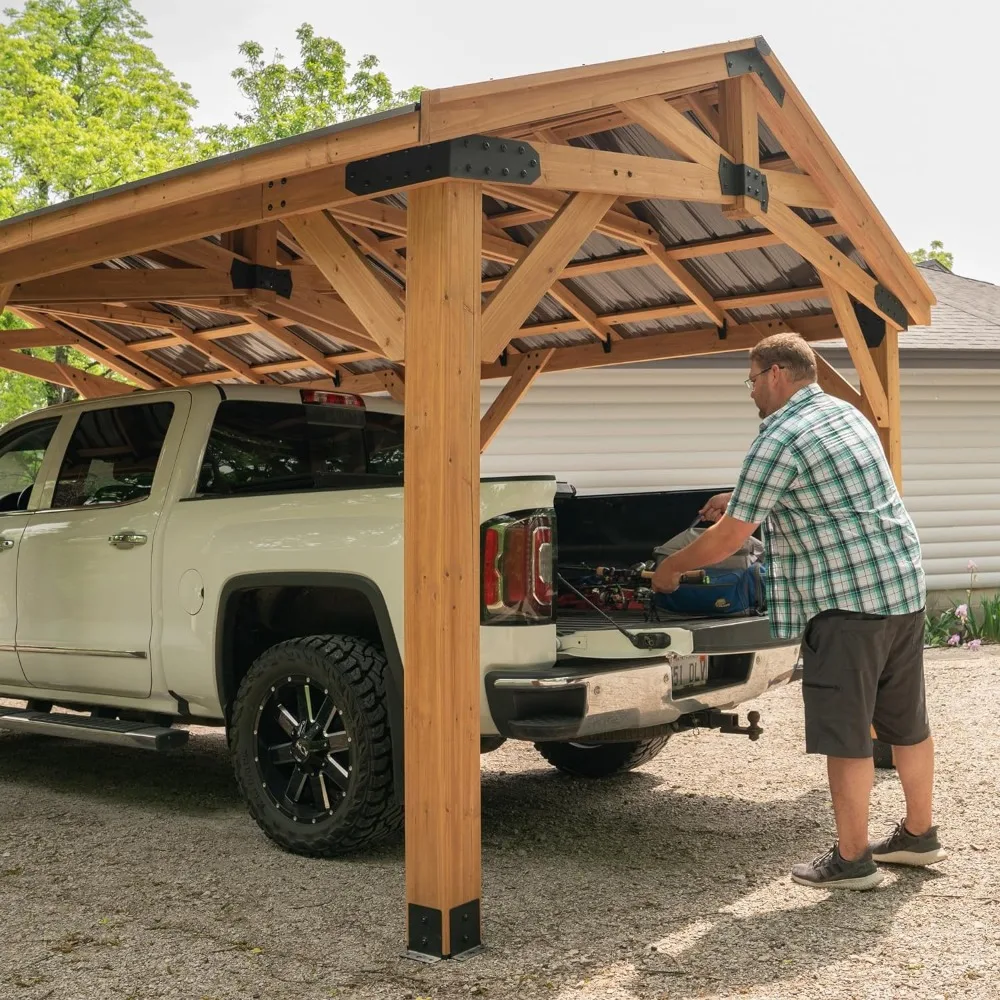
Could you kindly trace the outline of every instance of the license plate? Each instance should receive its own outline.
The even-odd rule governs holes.
[[[685,657],[672,664],[672,690],[675,692],[686,689],[700,687],[708,684],[708,656],[698,656],[696,657]]]

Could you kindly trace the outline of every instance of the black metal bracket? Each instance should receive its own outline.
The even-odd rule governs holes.
[[[409,903],[408,910],[407,933],[407,952],[409,956],[424,961],[436,961],[444,957],[442,953],[443,943],[442,912],[438,909]]]
[[[346,187],[351,193],[371,195],[389,190],[408,187],[418,183],[446,178],[457,178],[498,183],[530,185],[540,178],[540,158],[538,152],[527,142],[480,135],[473,135],[447,141],[412,147],[367,159],[350,162],[346,168]]]
[[[443,922],[441,910],[409,903],[407,927],[407,956],[425,962],[435,962],[445,958],[458,959],[468,957],[481,948],[480,900],[476,899],[449,910],[450,951],[447,955],[443,951]]]
[[[256,289],[272,291],[286,299],[291,297],[293,286],[292,272],[287,269],[272,268],[268,266],[248,263],[234,258],[230,271],[233,288],[241,290]]]
[[[728,336],[728,321],[723,318],[722,324],[717,329],[717,335],[719,340],[726,340]]]
[[[480,900],[474,899],[465,904],[452,908],[449,915],[451,959],[459,959],[468,956],[481,948]]]
[[[741,163],[735,163],[724,155],[720,155],[719,168],[720,188],[723,195],[743,195],[754,198],[760,203],[762,211],[767,212],[769,197],[767,177],[761,170]]]
[[[611,354],[612,350],[612,340],[611,335],[609,332],[602,341],[602,346],[604,353]]]
[[[886,327],[885,319],[862,303],[855,301],[852,296],[851,302],[863,336],[866,344],[869,348],[876,348],[880,346],[885,337]]]
[[[762,36],[757,36],[753,48],[728,52],[725,57],[729,77],[733,77],[753,72],[757,74],[778,105],[782,107],[785,95],[785,89],[766,62],[764,57],[772,53],[770,47]]]
[[[503,348],[499,357],[499,362],[502,367],[507,367],[509,362],[509,353],[507,348]]]
[[[909,326],[910,319],[905,308],[899,298],[881,283],[877,283],[874,292],[875,303],[878,308],[904,330]]]

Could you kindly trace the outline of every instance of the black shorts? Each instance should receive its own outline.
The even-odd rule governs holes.
[[[902,615],[879,616],[833,609],[811,618],[802,639],[804,705],[807,752],[847,758],[863,758],[872,756],[871,726],[880,740],[899,747],[920,743],[931,734],[926,711],[923,663],[924,611]]]

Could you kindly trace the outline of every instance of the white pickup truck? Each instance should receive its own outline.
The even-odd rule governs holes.
[[[225,727],[238,782],[256,822],[277,844],[302,854],[325,855],[359,849],[399,828],[402,814],[403,419],[400,404],[314,390],[223,385],[130,395],[51,408],[23,417],[0,431],[0,699],[0,728],[166,751],[187,741],[186,723]],[[688,519],[698,498],[667,493],[583,498],[558,489],[553,477],[482,482],[481,723],[484,752],[511,738],[531,741],[556,768],[597,778],[651,760],[674,732],[702,725],[757,737],[756,718],[743,728],[730,710],[793,677],[798,647],[770,640],[766,617],[659,622],[624,613],[611,622],[594,609],[560,614],[553,585],[560,562],[620,564],[649,553]]]

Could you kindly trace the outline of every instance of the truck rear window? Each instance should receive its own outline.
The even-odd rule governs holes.
[[[198,493],[206,497],[250,493],[358,488],[402,484],[403,465],[403,416],[349,407],[237,400],[221,402],[210,434],[199,478]]]

